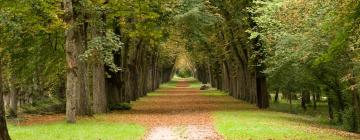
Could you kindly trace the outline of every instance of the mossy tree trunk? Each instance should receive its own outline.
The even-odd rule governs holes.
[[[7,125],[5,115],[4,103],[3,96],[3,92],[2,88],[3,84],[2,79],[3,81],[2,72],[2,68],[1,57],[0,60],[0,140],[10,140],[10,137],[8,133]]]

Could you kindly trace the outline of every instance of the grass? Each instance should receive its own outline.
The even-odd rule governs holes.
[[[9,125],[9,132],[13,140],[101,140],[112,140],[116,139],[127,140],[140,140],[143,136],[145,132],[145,128],[139,125],[135,124],[129,124],[111,123],[99,121],[80,121],[75,124],[68,124],[65,122],[59,122],[48,124],[39,124],[27,126],[21,126]]]
[[[206,96],[215,96],[213,97],[222,96],[228,96],[228,94],[221,91],[219,91],[215,89],[211,88],[211,89],[203,91],[201,94],[201,95]]]
[[[215,127],[225,138],[229,140],[242,139],[250,139],[254,140],[259,139],[302,139],[306,140],[317,139],[332,139],[337,140],[342,139],[346,139],[348,138],[341,137],[324,130],[318,129],[319,125],[312,122],[315,122],[308,117],[303,117],[290,114],[277,112],[268,111],[252,110],[244,111],[226,111],[216,112],[214,115]]]
[[[188,82],[190,84],[190,88],[200,88],[201,86],[201,82],[197,81],[199,80],[193,79]]]
[[[331,126],[338,129],[344,129],[339,125],[335,124],[329,121],[328,116],[328,107],[326,102],[318,102],[317,105],[317,109],[314,109],[312,105],[313,104],[307,105],[307,110],[304,110],[301,106],[301,100],[293,100],[292,107],[291,109],[288,101],[284,100],[279,100],[278,103],[274,103],[273,101],[274,100],[270,101],[270,105],[269,110],[280,112],[290,113],[295,114],[302,116],[311,117],[315,119],[318,123],[329,125],[333,125]]]
[[[164,83],[160,85],[160,88],[175,88],[177,83],[179,82],[177,81],[184,81],[182,80],[188,81],[189,85],[190,83],[189,87],[192,88],[199,88],[201,87],[201,83],[199,81],[192,77],[186,78],[182,78],[178,77],[175,75],[171,81]]]
[[[165,83],[164,83],[160,85],[160,88],[175,88],[177,83],[177,81],[173,80],[170,81]]]
[[[152,93],[149,93],[146,95],[151,97],[152,96],[163,96],[167,94],[163,93],[151,92]]]
[[[261,110],[250,108],[246,108],[238,110],[220,111],[214,113],[213,115],[215,127],[219,133],[229,140],[246,139],[250,139],[254,140],[258,139],[262,140],[263,139],[298,139],[302,140],[323,139],[332,139],[336,140],[345,139],[351,139],[344,136],[342,130],[336,130],[330,131],[329,129],[333,128],[340,129],[340,128],[330,124],[329,120],[327,118],[327,104],[324,102],[318,102],[316,111],[315,111],[310,104],[307,110],[303,110],[300,104],[300,100],[293,100],[292,110],[290,110],[290,104],[285,100],[280,100],[279,103],[275,103],[271,102],[270,108],[266,110]],[[211,90],[203,91],[202,95],[207,96],[225,96],[228,94],[213,89],[209,89]],[[332,133],[334,132],[340,132],[338,133]]]

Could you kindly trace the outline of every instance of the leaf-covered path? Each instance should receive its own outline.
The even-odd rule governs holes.
[[[167,111],[163,110],[164,112],[173,112],[167,115],[167,117],[172,118],[172,115],[182,114],[186,114],[186,117],[174,117],[177,119],[169,121],[169,125],[161,126],[154,126],[146,137],[145,140],[180,140],[184,139],[199,140],[211,140],[209,139],[217,140],[223,138],[217,134],[213,127],[210,113],[206,111],[208,105],[212,105],[205,99],[200,97],[204,96],[200,96],[198,90],[194,89],[188,88],[189,84],[185,81],[180,81],[175,89],[169,89],[161,91],[165,93],[169,97],[174,98],[170,100],[177,101],[164,104],[161,106],[168,106]],[[178,119],[184,121],[177,121]],[[185,121],[187,123],[181,123]]]
[[[179,81],[176,86],[176,88],[164,88],[157,91],[154,95],[150,94],[150,96],[142,99],[134,104],[132,111],[126,111],[116,112],[106,116],[106,118],[116,122],[121,121],[140,123],[149,127],[149,130],[146,135],[146,140],[180,140],[184,139],[197,140],[219,140],[223,138],[215,132],[212,121],[211,112],[217,109],[218,105],[222,103],[222,101],[215,101],[210,99],[209,97],[200,95],[200,89],[190,88],[187,81]]]

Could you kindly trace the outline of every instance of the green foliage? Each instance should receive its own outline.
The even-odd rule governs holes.
[[[349,108],[344,111],[344,129],[348,131],[354,132],[358,132],[359,130],[359,115],[358,117],[354,109],[355,108]]]
[[[114,63],[114,58],[113,54],[118,52],[122,46],[123,44],[120,40],[119,36],[114,34],[112,31],[107,31],[105,37],[98,37],[92,38],[92,39],[89,43],[88,49],[85,52],[82,56],[83,58],[87,60],[91,58],[94,61],[100,61],[105,63],[105,65],[109,67],[111,71],[116,72],[120,71],[122,69]]]
[[[321,0],[307,0],[303,1],[287,0],[277,0],[271,1],[255,0],[252,7],[247,10],[253,15],[252,19],[257,23],[257,27],[247,31],[251,34],[250,39],[260,38],[267,55],[265,61],[267,68],[265,72],[268,76],[269,86],[271,90],[275,90],[286,91],[294,93],[299,93],[305,90],[313,92],[318,92],[322,90],[326,90],[325,95],[330,99],[328,103],[333,111],[334,119],[337,123],[341,123],[345,116],[344,112],[352,107],[353,101],[350,92],[355,92],[358,94],[358,88],[359,80],[358,75],[359,69],[353,66],[358,64],[359,53],[354,44],[360,36],[353,31],[358,29],[358,19],[354,18],[353,14],[357,11],[358,2],[354,2],[350,0],[341,1]]]
[[[19,98],[31,98],[35,103],[31,105],[24,105],[22,111],[29,113],[43,114],[64,112],[65,104],[52,98],[61,94],[61,89],[64,83],[65,64],[64,49],[64,31],[65,25],[61,19],[62,13],[60,2],[62,0],[33,0],[29,1],[17,0],[12,1],[0,1],[0,57],[1,61],[5,62],[3,77],[3,81],[7,81],[4,86],[8,92],[12,87],[19,92]],[[14,84],[11,88],[10,83]]]
[[[130,110],[131,108],[131,104],[129,103],[118,103],[110,105],[110,110]]]
[[[192,76],[192,75],[191,71],[187,70],[180,70],[176,73],[178,77],[179,76],[181,78],[187,78]]]
[[[64,113],[65,111],[65,101],[61,100],[63,99],[54,98],[56,97],[52,97],[50,98],[44,99],[37,101],[34,102],[34,103],[21,106],[22,112],[30,114],[49,114]]]

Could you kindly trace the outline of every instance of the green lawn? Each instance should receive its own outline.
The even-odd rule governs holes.
[[[144,135],[146,129],[140,125],[132,124],[108,123],[110,122],[94,121],[80,121],[75,124],[68,124],[64,122],[60,122],[48,124],[39,124],[28,126],[19,126],[9,125],[9,132],[13,140],[101,140],[140,140]]]
[[[336,140],[341,139],[346,139],[348,138],[343,138],[323,129],[318,129],[319,125],[314,123],[315,121],[308,117],[303,117],[285,113],[275,112],[270,111],[250,110],[244,111],[226,111],[218,112],[214,113],[215,127],[219,133],[223,135],[227,139],[231,140],[240,139],[250,139],[254,140],[259,139],[285,139],[302,139],[306,140],[317,139],[332,139]]]

